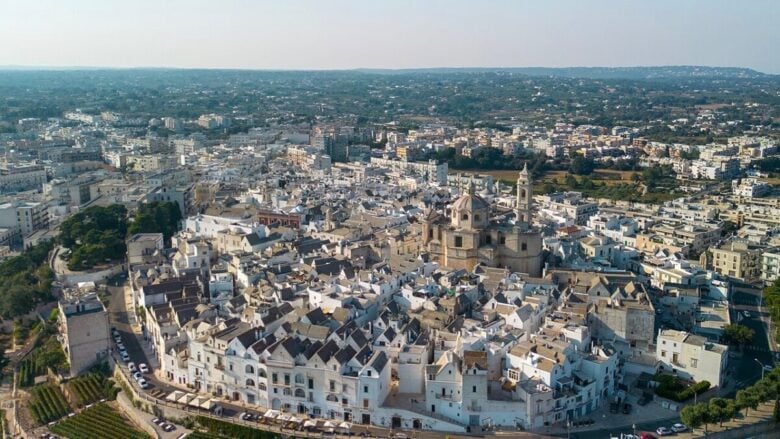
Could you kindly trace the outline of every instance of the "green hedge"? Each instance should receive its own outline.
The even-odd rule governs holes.
[[[659,382],[659,386],[655,388],[655,392],[658,396],[678,402],[683,402],[692,398],[697,395],[707,391],[711,385],[707,380],[703,381],[687,386],[678,378],[670,375],[659,375],[655,377],[655,381]]]

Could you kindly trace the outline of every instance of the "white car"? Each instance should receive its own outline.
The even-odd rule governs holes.
[[[142,389],[146,389],[149,387],[148,382],[143,378],[141,378],[137,380],[137,381],[139,385]]]
[[[672,435],[673,433],[669,428],[663,427],[659,427],[656,431],[656,432],[659,436],[663,436]]]
[[[142,373],[135,371],[132,375],[133,379],[135,379],[137,381],[143,378],[144,377],[140,374]]]
[[[138,369],[140,372],[145,374],[150,373],[150,369],[148,367],[145,363],[141,363],[138,365]]]
[[[129,362],[128,365],[128,370],[132,373],[137,371],[137,368],[134,362]]]
[[[676,423],[672,425],[671,430],[676,433],[678,433],[683,432],[687,430],[687,426],[681,423]]]

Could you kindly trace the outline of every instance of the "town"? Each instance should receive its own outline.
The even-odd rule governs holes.
[[[457,434],[621,435],[639,438],[683,432],[732,419],[778,397],[761,389],[779,381],[775,318],[780,317],[780,193],[777,186],[780,141],[770,125],[754,124],[734,133],[734,109],[724,104],[697,106],[689,116],[660,121],[668,132],[701,132],[707,139],[661,141],[640,127],[561,121],[549,124],[508,117],[468,127],[434,114],[417,123],[357,121],[351,116],[299,122],[293,114],[257,123],[248,115],[225,111],[191,117],[71,108],[55,116],[17,118],[0,138],[4,151],[0,179],[1,315],[15,322],[7,357],[19,387],[10,416],[13,433],[69,437],[92,420],[111,418],[125,434],[136,434],[118,413],[125,410],[159,438],[227,432],[228,424],[298,436],[315,432],[370,435]],[[757,117],[776,108],[748,102],[743,110]],[[106,408],[104,400],[118,398],[123,409]]]

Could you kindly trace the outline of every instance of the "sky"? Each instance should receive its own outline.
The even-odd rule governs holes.
[[[0,66],[183,67],[211,68],[308,69],[475,67],[697,65],[747,67],[769,73],[780,73],[780,0],[341,0],[0,0]]]

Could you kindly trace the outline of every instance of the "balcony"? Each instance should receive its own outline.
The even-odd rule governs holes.
[[[482,411],[482,407],[478,405],[472,404],[472,405],[467,407],[468,410],[474,412],[480,412]]]
[[[224,364],[218,364],[214,365],[214,368],[218,370],[223,371],[225,370],[225,368]]]

